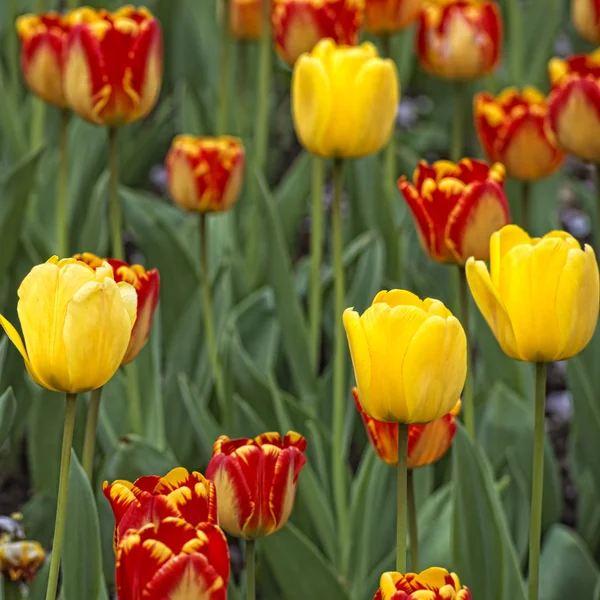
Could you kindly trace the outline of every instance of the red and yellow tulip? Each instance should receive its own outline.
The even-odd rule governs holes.
[[[448,572],[443,568],[432,567],[418,574],[412,573],[402,574],[395,572],[384,573],[380,580],[380,587],[372,600],[471,600],[472,596],[468,588],[462,586],[456,574]]]
[[[484,162],[472,159],[464,159],[457,163],[443,160],[430,165],[424,161],[420,161],[413,175],[413,184],[409,183],[404,176],[399,179],[399,187],[414,217],[421,243],[426,253],[438,262],[464,264],[471,255],[483,261],[489,259],[489,241],[492,234],[510,222],[509,208],[504,189],[505,169],[499,162],[490,167]]]
[[[414,22],[418,15],[424,0],[365,0],[365,29],[370,33],[374,35],[389,34],[404,30]]]
[[[262,17],[263,3],[271,0],[230,0],[229,11],[229,31],[231,36],[236,39],[245,40],[255,40],[260,39],[262,32]]]
[[[600,0],[571,0],[571,9],[572,21],[577,31],[582,38],[596,46],[600,43]]]
[[[297,433],[288,431],[283,440],[278,433],[265,433],[254,439],[231,439],[222,435],[214,444],[213,455],[206,472],[208,478],[214,481],[217,491],[219,524],[230,535],[247,539],[254,539],[266,536],[278,530],[287,522],[293,508],[299,473],[305,464],[306,439]]]
[[[38,542],[26,541],[16,540],[18,541],[0,541],[0,574],[7,576],[11,581],[31,581],[44,561],[46,555],[44,550]]]

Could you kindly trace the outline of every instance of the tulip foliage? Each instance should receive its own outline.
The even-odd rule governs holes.
[[[147,8],[115,0],[83,2],[0,2],[0,187],[0,382],[0,598],[45,599],[57,506],[66,506],[58,598],[241,600],[254,573],[259,600],[528,600],[530,527],[540,521],[539,600],[600,600],[600,361],[598,252],[600,243],[600,99],[600,1],[590,0],[149,0]],[[396,566],[398,444],[401,431],[407,435],[406,457],[419,551],[409,530],[406,570]],[[67,496],[58,498],[66,394],[77,394]],[[534,363],[547,364],[545,421],[537,429],[544,467],[534,470]],[[97,438],[89,453],[85,423],[99,402]],[[65,210],[58,210],[56,184],[66,163]],[[332,416],[341,375],[343,391],[342,419]],[[315,288],[320,302],[314,344],[311,310]],[[464,424],[468,407],[474,406],[475,434],[471,439]],[[335,311],[341,264],[345,311]],[[125,250],[122,257],[113,252],[115,231]],[[129,409],[133,399],[140,411],[135,426]],[[530,511],[537,490],[542,512]],[[470,313],[464,319],[463,282]]]

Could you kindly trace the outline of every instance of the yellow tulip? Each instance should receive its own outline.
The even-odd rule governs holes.
[[[23,357],[29,374],[37,384],[50,390],[73,394],[102,387],[112,377],[120,365],[128,346],[137,311],[137,295],[134,287],[125,282],[115,283],[111,266],[105,261],[96,270],[82,262],[72,258],[59,260],[55,255],[45,263],[34,267],[22,282],[18,290],[19,300],[17,310],[25,343],[10,322],[0,315],[0,323]]]
[[[399,84],[394,61],[379,58],[376,46],[367,42],[357,47],[337,46],[332,39],[322,39],[310,53],[303,54],[295,64],[292,80],[292,105],[294,122],[297,135],[303,146],[312,153],[323,157],[344,158],[357,158],[377,152],[388,143],[394,128],[396,111],[399,100]]]
[[[587,243],[583,249],[573,237],[563,231],[554,231],[541,238],[532,238],[518,226],[508,225],[492,235],[490,242],[490,274],[485,263],[471,258],[466,263],[466,274],[473,297],[504,352],[514,359],[533,362],[547,362],[567,359],[579,353],[589,342],[596,326],[599,308],[599,278],[598,267],[593,249]]]
[[[381,291],[375,298],[372,305],[361,316],[351,308],[344,311],[343,320],[347,335],[361,403],[366,413],[373,418],[381,421],[404,423],[427,423],[440,418],[452,411],[460,396],[466,378],[467,358],[466,336],[461,324],[440,301],[432,299],[420,300],[416,295],[404,290]]]

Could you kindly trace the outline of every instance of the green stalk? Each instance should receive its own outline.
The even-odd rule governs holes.
[[[33,114],[31,119],[30,142],[31,148],[37,148],[42,142],[44,138],[44,133],[46,109],[46,105],[44,101],[36,97],[32,97],[32,110]]]
[[[540,550],[541,538],[543,491],[544,451],[545,431],[545,407],[546,385],[546,373],[547,367],[546,363],[536,363],[535,415],[533,466],[532,494],[529,547],[529,600],[538,600]]]
[[[94,456],[99,409],[102,387],[92,390],[88,408],[82,457],[82,466],[87,475],[89,480],[91,481],[93,473]]]
[[[344,309],[345,291],[343,260],[343,247],[341,205],[343,181],[343,160],[338,158],[334,160],[333,175],[334,190],[333,199],[333,215],[332,219],[333,239],[334,299],[334,321],[335,329],[334,336],[333,411],[333,428],[332,459],[333,487],[338,529],[338,539],[342,564],[349,549],[348,513],[346,492],[345,459],[343,451],[343,430],[346,384],[344,371],[345,351],[343,322],[342,317]]]
[[[525,231],[529,232],[530,222],[530,214],[531,206],[530,202],[531,194],[531,183],[527,181],[522,181],[521,208],[521,214],[520,225]]]
[[[409,425],[401,423],[398,426],[398,451],[397,474],[397,542],[396,571],[403,574],[406,573],[406,569],[407,563],[406,559],[407,551],[406,530],[407,520],[407,502],[408,480],[407,468],[408,452],[408,441]]]
[[[315,373],[318,374],[320,353],[321,331],[322,295],[321,284],[322,257],[323,239],[323,204],[322,200],[324,183],[324,161],[321,157],[312,156],[312,194],[311,217],[311,278],[309,308],[311,363]]]
[[[45,600],[55,600],[57,591],[60,568],[60,562],[65,529],[68,489],[71,452],[76,409],[77,394],[67,394],[62,444],[60,469],[56,516],[47,591]]]
[[[129,423],[131,432],[139,435],[143,435],[143,416],[141,404],[141,397],[137,367],[134,360],[124,366],[127,379],[129,410]]]
[[[595,236],[596,244],[597,248],[600,248],[600,162],[596,166],[596,229]]]
[[[223,135],[227,133],[228,128],[229,106],[229,84],[230,76],[231,48],[232,44],[229,33],[229,0],[221,0],[222,16],[220,48],[219,79],[217,105],[217,118],[216,125],[217,135]]]
[[[246,600],[255,600],[256,595],[255,592],[255,573],[256,569],[255,565],[256,553],[255,548],[256,544],[256,540],[246,540]]]
[[[451,160],[456,163],[462,158],[464,146],[465,124],[465,84],[461,82],[456,82],[453,84],[454,100],[454,113],[451,148]]]
[[[122,238],[122,230],[121,213],[119,197],[119,167],[118,144],[118,130],[115,126],[108,129],[109,145],[109,156],[108,156],[110,180],[109,184],[110,202],[110,211],[112,246],[112,258],[120,260],[124,260],[125,256]]]
[[[463,395],[464,416],[466,429],[469,436],[472,440],[475,440],[475,417],[473,391],[472,368],[472,354],[470,346],[469,331],[469,293],[465,267],[461,265],[458,267],[459,273],[459,297],[461,321],[467,340],[467,371],[465,385]]]
[[[61,115],[59,137],[59,171],[57,181],[56,222],[57,253],[60,259],[69,256],[68,247],[68,232],[69,228],[67,212],[68,200],[68,129],[70,118],[70,113],[68,109],[61,109]]]
[[[419,561],[419,544],[418,533],[417,514],[415,498],[414,477],[414,469],[410,469],[408,472],[408,491],[408,515],[409,531],[410,545],[411,567],[412,572],[418,573],[419,569],[418,565]]]

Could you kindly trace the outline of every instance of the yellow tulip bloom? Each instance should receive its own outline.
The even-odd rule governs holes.
[[[530,238],[527,233],[516,225],[508,225],[492,235],[490,242],[490,274],[485,263],[471,258],[466,263],[466,274],[473,297],[504,352],[514,359],[533,362],[547,362],[567,359],[579,353],[589,342],[596,326],[599,308],[599,278],[598,267],[593,249],[587,243],[583,249],[573,237],[563,231],[554,231],[541,238]]]
[[[440,301],[432,299],[420,300],[416,295],[404,290],[381,291],[375,298],[372,305],[361,316],[350,307],[344,313],[343,318],[351,353],[361,404],[368,415],[380,421],[404,423],[429,423],[451,412],[459,398],[465,382],[467,365],[467,350],[465,333],[460,323]]]
[[[0,323],[23,357],[29,374],[37,384],[50,390],[73,394],[99,388],[109,381],[120,365],[128,346],[137,311],[137,295],[134,287],[124,281],[117,284],[114,280],[112,267],[105,261],[96,270],[82,262],[71,258],[59,260],[55,255],[45,263],[34,267],[22,282],[18,290],[19,300],[17,310],[25,343],[10,322],[0,315]]]
[[[296,132],[302,145],[312,153],[323,157],[344,158],[357,158],[377,152],[388,143],[394,128],[396,111],[399,100],[399,84],[394,61],[379,58],[376,46],[367,42],[357,47],[336,45],[332,39],[322,39],[310,53],[302,54],[295,64],[292,80],[292,108]]]

